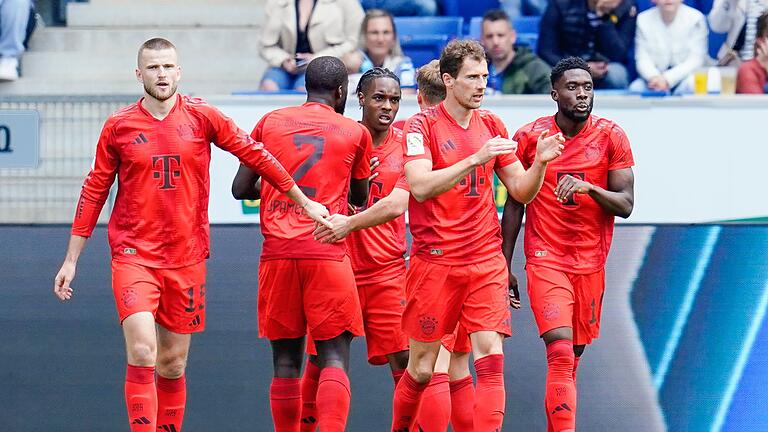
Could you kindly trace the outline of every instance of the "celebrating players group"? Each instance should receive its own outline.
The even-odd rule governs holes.
[[[576,370],[585,346],[598,337],[604,286],[604,267],[612,237],[614,216],[629,217],[633,207],[633,157],[625,132],[612,121],[592,115],[593,85],[589,66],[579,58],[565,58],[551,70],[552,94],[558,112],[520,127],[511,141],[502,119],[480,107],[489,75],[484,51],[475,41],[459,40],[449,43],[438,60],[418,69],[418,112],[398,128],[394,126],[401,98],[400,80],[389,69],[375,68],[362,75],[355,95],[363,112],[360,123],[343,116],[349,79],[342,61],[332,57],[315,57],[306,69],[307,103],[272,111],[259,120],[250,136],[207,102],[176,93],[181,73],[174,45],[157,37],[140,46],[136,76],[145,89],[142,99],[108,117],[97,145],[95,161],[80,194],[65,260],[55,279],[54,293],[69,301],[78,260],[117,176],[118,188],[108,228],[112,260],[112,288],[126,343],[125,401],[132,432],[181,432],[186,400],[185,370],[191,334],[205,329],[205,260],[209,254],[208,214],[210,142],[238,157],[242,164],[231,186],[235,199],[261,199],[261,227],[264,237],[258,280],[258,330],[272,345],[274,373],[269,396],[275,431],[344,431],[351,397],[348,375],[350,343],[355,336],[366,336],[369,363],[390,366],[395,384],[391,431],[425,431],[501,431],[505,407],[503,339],[511,335],[509,306],[520,308],[517,278],[509,271],[515,242],[526,213],[525,250],[528,297],[546,350],[547,370],[545,406],[549,432],[576,430]],[[494,173],[510,193],[500,225],[493,199]],[[405,210],[413,237],[409,266],[406,262]],[[469,354],[474,358],[475,382],[469,372]]]

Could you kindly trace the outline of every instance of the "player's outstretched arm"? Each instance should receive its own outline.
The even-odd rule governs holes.
[[[404,214],[408,206],[409,192],[403,189],[398,188],[394,188],[390,194],[378,201],[373,205],[362,212],[349,216],[338,214],[334,214],[328,219],[333,227],[319,226],[313,233],[315,239],[323,243],[332,243],[340,240],[344,238],[352,232],[386,223]]]
[[[69,242],[67,252],[63,263],[54,280],[54,293],[60,300],[65,301],[71,299],[73,294],[73,290],[70,285],[71,282],[75,277],[77,262],[81,253],[84,248],[87,241],[87,237],[76,235],[72,235]]]
[[[240,200],[257,200],[261,198],[261,185],[260,176],[254,171],[246,166],[241,165],[233,181],[231,188],[231,192],[234,198]]]
[[[496,136],[487,141],[478,152],[448,167],[437,170],[432,170],[432,162],[427,159],[418,159],[407,162],[405,166],[405,172],[413,196],[419,203],[446,192],[478,166],[483,165],[496,156],[512,153],[516,150],[517,145],[514,141]]]
[[[634,176],[632,168],[621,169],[608,171],[608,175],[607,182],[608,190],[579,179],[569,175],[562,177],[555,189],[554,192],[558,200],[562,202],[568,201],[575,194],[588,194],[606,211],[616,216],[627,218],[631,215],[634,204]]]
[[[533,200],[541,188],[546,170],[547,164],[561,155],[563,149],[565,140],[562,134],[558,133],[551,136],[547,136],[547,131],[543,131],[538,138],[536,155],[533,163],[529,169],[525,170],[519,161],[496,170],[497,174],[513,199],[521,203],[526,204]]]
[[[324,205],[310,199],[302,192],[298,185],[294,184],[289,190],[285,192],[285,195],[292,200],[302,208],[307,216],[317,223],[330,227],[331,225],[327,219],[330,215],[329,211]]]
[[[502,251],[508,266],[509,276],[510,305],[515,308],[520,308],[520,297],[517,277],[512,271],[512,261],[514,249],[522,224],[525,207],[524,205],[516,201],[512,197],[508,197],[504,207],[501,221],[502,237]]]

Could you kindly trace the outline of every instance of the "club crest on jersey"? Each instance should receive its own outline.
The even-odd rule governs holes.
[[[437,318],[429,315],[425,315],[427,316],[423,316],[419,319],[419,323],[423,334],[428,336],[431,335],[435,332],[437,325]]]
[[[420,155],[425,153],[424,148],[423,139],[423,135],[419,133],[407,133],[406,138],[406,142],[407,146],[406,153],[407,156],[411,156]]]
[[[597,159],[600,155],[601,151],[600,144],[596,142],[591,142],[586,145],[585,151],[585,158],[588,160],[592,160]]]

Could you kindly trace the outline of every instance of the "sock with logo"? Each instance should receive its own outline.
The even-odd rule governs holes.
[[[351,397],[350,383],[347,374],[343,369],[335,367],[324,367],[321,372],[317,392],[317,406],[319,427],[322,432],[344,432],[348,416]]]
[[[157,396],[155,384],[155,367],[134,366],[129,364],[126,369],[125,386],[125,398],[131,432],[156,432],[157,404]]]
[[[468,375],[467,377],[453,381],[449,383],[451,401],[451,424],[454,432],[473,432],[474,428],[473,423],[475,394],[472,376]]]
[[[157,388],[158,411],[157,422],[157,430],[160,432],[181,432],[185,409],[186,399],[186,382],[185,375],[175,379],[166,378],[158,375],[156,384]]]
[[[575,430],[576,416],[576,403],[577,399],[576,388],[573,378],[574,370],[574,360],[573,343],[569,340],[557,340],[547,345],[546,349],[548,366],[546,382],[545,403],[548,419],[554,432],[562,432]]]
[[[423,383],[418,383],[412,376],[409,371],[406,370],[396,387],[393,400],[393,413],[392,432],[408,432],[414,424],[422,395],[429,382]]]
[[[447,430],[450,421],[451,409],[451,402],[449,382],[449,377],[447,373],[434,373],[430,381],[421,398],[422,401],[417,415],[416,430],[426,432],[443,432]]]
[[[311,361],[307,360],[306,366],[301,381],[302,404],[301,421],[301,432],[314,432],[317,428],[318,420],[316,402],[318,383],[320,377],[321,369]]]
[[[399,369],[397,370],[393,370],[391,371],[395,387],[397,386],[405,371],[405,369]]]
[[[301,398],[301,387],[299,378],[287,378],[273,377],[270,389],[270,403],[275,432],[298,432],[300,423],[301,407],[302,403]]]
[[[477,383],[475,393],[474,417],[473,422],[475,431],[482,432],[500,431],[505,411],[505,394],[503,368],[504,355],[500,354],[493,354],[474,361],[477,378]]]

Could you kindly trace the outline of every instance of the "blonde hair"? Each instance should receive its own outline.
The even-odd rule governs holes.
[[[440,73],[439,60],[435,59],[418,69],[416,73],[416,79],[418,90],[426,104],[431,105],[436,105],[446,98],[446,90]]]

